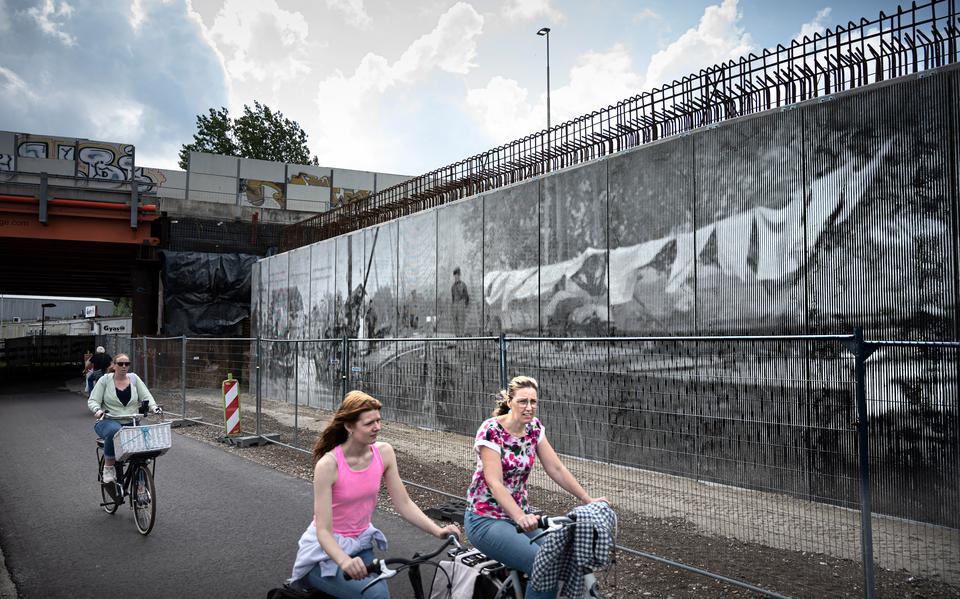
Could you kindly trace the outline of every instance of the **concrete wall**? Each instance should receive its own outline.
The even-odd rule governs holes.
[[[141,192],[155,196],[162,210],[172,215],[192,216],[192,202],[253,209],[244,211],[210,209],[205,211],[223,218],[258,213],[263,221],[271,220],[265,213],[272,211],[294,211],[290,218],[276,217],[277,222],[296,222],[311,214],[329,210],[332,205],[361,198],[406,180],[407,176],[240,158],[196,152],[190,154],[188,171],[135,166],[135,147],[128,144],[0,131],[0,171],[18,171],[23,182],[37,182],[30,174],[48,173],[51,185],[76,186],[75,178],[82,178],[84,188],[121,188],[135,178]]]
[[[128,185],[131,180],[138,180],[140,191],[149,192],[163,183],[164,177],[162,170],[135,166],[135,149],[133,145],[121,143],[13,132],[0,132],[0,171],[16,171],[20,173],[45,173],[67,177],[60,180],[52,177],[49,182],[55,185],[75,185],[73,177],[85,179],[82,185],[86,188],[116,189]]]
[[[406,180],[405,176],[308,165],[287,164],[260,160],[242,159],[192,152],[190,158],[186,195],[191,200],[228,204],[248,208],[317,213],[344,202],[365,197],[379,190]],[[163,199],[169,197],[182,198],[182,196],[168,194],[165,186],[161,186],[157,194]]]
[[[740,119],[426,211],[259,261],[255,335],[277,339],[400,337],[409,341],[352,343],[352,384],[386,400],[384,417],[414,424],[471,434],[483,414],[473,401],[496,390],[497,354],[493,342],[429,343],[408,338],[510,334],[568,337],[849,333],[860,325],[871,339],[957,340],[958,234],[958,172],[960,71],[941,71],[920,79],[899,80],[777,112]],[[508,351],[510,374],[537,375],[549,400],[541,409],[554,445],[562,452],[712,481],[844,502],[856,501],[856,460],[846,435],[852,412],[852,363],[838,357],[844,347],[785,342],[770,349],[746,342],[676,344],[624,343],[512,343]],[[957,352],[906,349],[874,353],[867,365],[876,510],[890,514],[956,527],[957,514],[940,508],[957,502],[955,473],[958,372]],[[264,360],[265,391],[273,398],[335,404],[338,389],[330,346],[307,345],[296,360],[280,346]]]
[[[658,335],[663,334],[838,333],[862,324],[869,333],[912,339],[956,339],[957,182],[949,177],[958,142],[949,126],[949,89],[958,77],[948,71],[916,81],[902,81],[777,113],[745,118],[488,193],[319,244],[319,252],[336,257],[337,285],[333,293],[342,307],[350,293],[344,271],[353,270],[351,288],[364,279],[369,249],[376,241],[376,252],[391,251],[393,257],[372,263],[368,285],[397,277],[389,317],[378,315],[379,323],[392,323],[383,333],[392,336],[412,334],[391,315],[414,312],[418,323],[432,322],[428,334]],[[312,323],[307,331],[270,331],[294,335],[359,329],[342,308],[332,322]],[[453,269],[459,268],[470,299],[464,310],[462,330],[455,322],[452,303]],[[334,180],[364,186],[364,174],[346,175],[334,170]],[[384,268],[399,269],[385,278]]]
[[[0,172],[5,171],[14,171],[16,159],[16,134],[11,132],[0,131]]]

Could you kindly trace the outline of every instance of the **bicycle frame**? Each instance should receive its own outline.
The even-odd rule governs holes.
[[[379,572],[379,576],[365,586],[361,594],[373,585],[394,577],[403,569],[407,569],[415,599],[424,599],[420,566],[427,563],[437,565],[432,559],[450,545],[454,544],[456,548],[449,550],[448,555],[452,557],[467,549],[452,537],[450,537],[435,551],[426,555],[414,554],[412,559],[399,558],[375,559],[368,567],[368,572]],[[523,578],[520,572],[502,565],[490,571],[506,568],[507,574],[504,580],[491,579],[497,587],[497,591],[493,596],[485,599],[524,599],[524,591]],[[586,573],[584,577],[584,591],[582,597],[586,599],[592,599],[601,597],[598,593],[595,576],[591,573]],[[564,517],[565,524],[552,526],[550,531],[557,530],[572,521]],[[397,565],[396,569],[391,569],[390,564]]]
[[[119,497],[116,497],[118,503],[122,504],[128,496],[132,494],[133,476],[137,469],[141,465],[145,465],[150,469],[151,473],[155,473],[155,458],[149,454],[138,454],[131,457],[127,462],[116,461],[115,465],[117,472],[117,480],[114,487],[119,488],[121,492]],[[102,455],[102,448],[97,445],[97,450],[98,464],[101,463]]]
[[[524,593],[525,589],[520,572],[511,568],[507,568],[508,575],[504,581],[494,581],[498,586],[498,591],[492,599],[524,599]],[[561,516],[554,517],[540,516],[538,527],[544,531],[530,539],[531,543],[544,536],[560,530],[574,523],[576,518]],[[599,593],[596,576],[591,572],[583,574],[583,590],[582,599],[593,599],[603,597]],[[518,525],[517,532],[524,532]],[[558,596],[562,589],[557,589]]]

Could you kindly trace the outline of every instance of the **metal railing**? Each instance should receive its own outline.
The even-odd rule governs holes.
[[[394,446],[407,476],[416,464],[416,484],[453,497],[463,497],[474,468],[473,433],[495,406],[491,394],[515,374],[533,375],[541,382],[540,413],[550,440],[574,475],[593,493],[609,496],[620,512],[621,536],[634,540],[624,550],[754,589],[799,596],[818,593],[823,583],[817,571],[795,565],[782,567],[782,578],[752,562],[767,559],[802,565],[804,559],[829,560],[848,576],[836,582],[872,598],[879,580],[888,582],[901,570],[948,593],[960,588],[960,516],[953,507],[960,504],[957,385],[960,380],[960,342],[869,341],[855,335],[753,337],[518,338],[514,337],[290,340],[258,339],[141,338],[130,341],[136,367],[164,407],[185,419],[223,427],[220,383],[230,373],[242,382],[242,433],[307,451],[346,391],[361,388],[384,402],[384,439]],[[538,469],[529,479],[534,505],[563,505],[563,493]],[[706,559],[701,547],[718,539],[757,551],[717,551]],[[678,537],[703,540],[685,546]]]
[[[671,136],[724,122],[730,119],[771,110],[960,62],[960,21],[956,0],[938,0],[897,8],[893,14],[853,22],[756,54],[713,66],[653,90],[419,176],[359,200],[351,202],[291,226],[284,232],[284,249],[292,249],[441,204],[522,181]]]

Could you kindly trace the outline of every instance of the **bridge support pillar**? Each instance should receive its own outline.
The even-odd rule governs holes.
[[[132,299],[132,335],[157,335],[159,330],[158,322],[159,304],[159,275],[158,262],[154,260],[138,260],[133,271],[134,285]]]

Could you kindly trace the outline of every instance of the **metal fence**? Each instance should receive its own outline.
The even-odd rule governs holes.
[[[284,249],[291,249],[452,201],[535,177],[668,137],[743,116],[757,113],[960,62],[960,21],[956,0],[937,0],[915,4],[872,19],[865,18],[764,51],[704,69],[694,74],[569,121],[411,179],[354,202],[350,202],[289,227],[284,234]]]
[[[960,379],[960,343],[867,341],[856,335],[784,337],[367,339],[309,340],[146,338],[129,340],[136,367],[165,408],[188,419],[223,427],[220,383],[230,372],[242,382],[242,430],[307,451],[347,389],[363,389],[383,401],[384,439],[397,449],[403,475],[451,497],[463,497],[474,466],[473,434],[494,407],[492,394],[516,374],[532,375],[541,382],[540,414],[549,438],[569,468],[591,493],[609,496],[621,516],[621,540],[630,552],[787,594],[810,596],[829,584],[816,569],[800,575],[793,561],[815,556],[855,571],[857,586],[870,598],[876,585],[901,570],[955,593],[960,586],[960,475],[957,384]],[[559,488],[538,469],[529,480],[534,505],[558,506]],[[769,560],[785,564],[785,579],[770,574]]]

